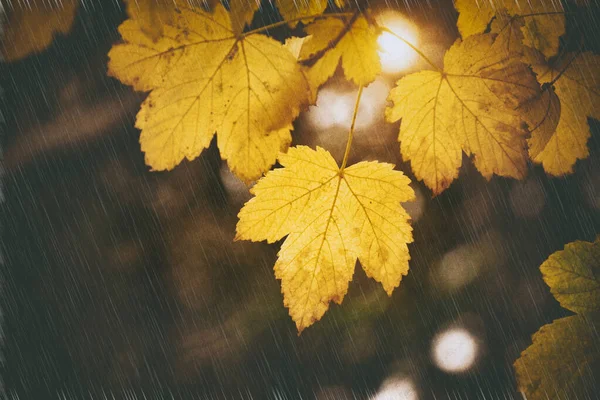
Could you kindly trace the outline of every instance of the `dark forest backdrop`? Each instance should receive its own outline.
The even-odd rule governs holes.
[[[317,398],[322,399],[369,398],[391,379],[408,382],[421,399],[518,398],[512,364],[540,326],[567,314],[552,297],[537,267],[551,254],[573,240],[594,240],[600,225],[600,124],[593,120],[589,159],[577,162],[574,175],[563,178],[548,178],[539,166],[532,166],[525,181],[496,178],[487,183],[469,162],[465,162],[458,180],[441,195],[432,199],[429,191],[414,179],[419,201],[407,207],[413,216],[415,242],[410,245],[411,269],[391,298],[358,267],[343,306],[333,306],[324,319],[299,336],[281,300],[280,287],[272,272],[278,246],[233,241],[237,213],[248,195],[219,159],[215,144],[194,162],[185,162],[170,172],[150,173],[144,163],[133,119],[144,96],[106,76],[107,51],[119,38],[117,27],[126,14],[118,2],[98,2],[80,7],[71,34],[57,38],[49,50],[12,64],[0,64],[0,83],[6,127],[4,160],[3,251],[8,268],[4,283],[4,385],[21,399],[84,398],[103,392],[122,399],[127,390],[151,398]],[[432,340],[440,331],[457,326],[466,328],[477,340],[478,359],[472,369],[462,374],[447,374],[435,366],[431,357]],[[456,14],[449,0],[393,5],[410,17],[420,30],[433,36],[442,50],[454,42]],[[378,122],[358,134],[352,156],[355,161],[368,158],[392,162],[412,178],[411,170],[400,158],[397,141],[398,126]],[[295,123],[294,143],[343,148],[346,128],[315,129],[307,113]],[[568,29],[582,29],[588,50],[600,51],[600,35],[593,25],[600,13],[594,2],[587,19],[568,17]],[[328,85],[339,90],[352,90],[336,79]]]

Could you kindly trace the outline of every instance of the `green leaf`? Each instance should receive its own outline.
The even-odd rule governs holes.
[[[567,244],[564,250],[556,252],[549,257],[540,267],[545,282],[550,286],[552,294],[560,302],[561,306],[577,313],[582,313],[600,311],[600,238],[593,243],[578,241]]]
[[[516,371],[519,390],[525,394],[527,400],[548,399],[595,399],[600,391],[600,382],[597,378],[600,370],[600,320],[577,315],[560,319],[542,327],[533,337],[533,344],[524,351],[514,365]]]

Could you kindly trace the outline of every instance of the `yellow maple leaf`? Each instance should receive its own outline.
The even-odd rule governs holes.
[[[368,23],[366,19],[358,13],[344,19],[332,17],[316,21],[307,27],[306,31],[310,36],[304,41],[299,58],[300,63],[308,66],[307,77],[314,92],[333,75],[337,67],[341,63],[345,77],[360,86],[365,86],[374,81],[381,70],[380,60],[379,60],[376,29]]]
[[[275,0],[275,3],[285,21],[290,21],[289,25],[295,28],[300,21],[298,19],[306,16],[307,17],[318,15],[323,13],[327,7],[328,3],[328,0]],[[309,23],[313,18],[302,19],[302,23]]]
[[[600,360],[600,349],[598,345],[600,321],[600,235],[593,243],[578,241],[567,244],[564,249],[551,255],[540,267],[544,279],[554,296],[564,308],[579,314],[559,319],[541,328],[532,338],[533,343],[524,351],[514,364],[519,389],[525,393],[528,399],[569,398],[595,398],[598,390],[594,380]]]
[[[368,275],[379,281],[390,296],[408,270],[409,254],[407,244],[412,242],[412,230],[408,215],[399,203],[415,199],[409,184],[410,180],[400,171],[395,171],[392,164],[373,162],[361,162],[346,168],[340,168],[328,151],[318,147],[315,151],[305,146],[298,146],[279,156],[279,161],[283,167],[269,172],[250,190],[255,196],[240,210],[236,239],[274,242],[288,235],[279,252],[274,269],[277,278],[281,279],[285,305],[300,332],[321,318],[328,308],[330,300],[341,303],[347,291],[357,258]]]
[[[562,307],[577,313],[595,312],[600,310],[600,237],[593,243],[582,241],[577,241],[567,244],[562,251],[558,251],[552,254],[540,267],[545,282],[550,288],[553,295]]]
[[[560,2],[540,0],[488,0],[484,1],[472,0],[455,0],[455,7],[459,14],[457,26],[463,38],[483,32],[496,13],[504,11],[513,16],[524,16],[524,25],[522,29],[526,44],[539,50],[547,57],[551,57],[557,53],[559,45],[559,39],[565,32],[565,20]]]
[[[399,138],[403,158],[410,161],[415,175],[437,194],[445,190],[458,175],[458,170],[462,163],[462,151],[474,157],[475,167],[489,180],[493,174],[521,179],[525,174],[527,157],[526,142],[527,132],[520,113],[515,109],[539,92],[539,86],[532,71],[522,61],[520,52],[506,52],[508,35],[491,33],[471,36],[462,41],[458,40],[445,54],[443,71],[425,71],[409,75],[399,80],[388,98],[394,104],[386,109],[386,119],[391,122],[401,120]]]
[[[8,20],[1,35],[2,39],[0,51],[5,61],[16,61],[34,53],[40,52],[48,47],[57,33],[66,34],[70,31],[77,10],[78,0],[66,0],[56,3],[39,0],[33,0],[26,3],[16,2],[8,9]]]
[[[545,83],[544,91],[533,99],[524,111],[532,133],[528,141],[530,158],[535,162],[542,164],[545,171],[552,175],[558,176],[571,173],[577,160],[587,158],[589,154],[587,143],[590,136],[588,117],[600,119],[600,56],[589,53],[565,54],[556,66],[549,66],[541,55],[533,49],[528,49],[528,58],[541,83]]]
[[[138,23],[130,18],[118,28],[125,43],[114,46],[109,53],[109,73],[138,90],[151,91],[137,116],[136,127],[142,130],[140,141],[147,163],[155,170],[171,169],[184,159],[194,159],[207,147],[216,131],[219,150],[233,172],[244,181],[249,182],[258,178],[274,164],[278,153],[289,146],[291,125],[310,96],[307,82],[292,53],[279,42],[258,33],[235,35],[229,14],[219,3],[211,13],[181,3],[173,21],[163,26],[163,35],[154,42],[141,31]]]

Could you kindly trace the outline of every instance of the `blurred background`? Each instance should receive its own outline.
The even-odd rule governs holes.
[[[135,116],[145,96],[106,76],[107,52],[120,39],[116,27],[127,17],[121,2],[81,2],[70,34],[57,36],[49,49],[14,63],[0,64],[1,109],[5,120],[2,217],[4,263],[8,266],[4,279],[4,387],[11,398],[110,398],[377,399],[519,399],[511,364],[530,343],[530,336],[543,325],[567,314],[552,297],[537,268],[549,255],[573,240],[594,240],[600,226],[600,123],[591,120],[590,158],[577,162],[574,176],[548,178],[540,167],[531,165],[525,181],[497,178],[485,181],[465,156],[459,179],[438,198],[416,179],[400,156],[397,140],[399,125],[384,123],[383,116],[388,90],[405,74],[426,68],[425,62],[392,36],[379,37],[384,74],[363,91],[350,163],[366,160],[390,161],[412,178],[418,200],[405,205],[413,220],[415,242],[410,245],[410,272],[390,297],[357,266],[347,297],[299,337],[283,305],[280,286],[272,271],[279,245],[233,241],[237,213],[250,194],[220,159],[215,143],[194,162],[184,162],[171,172],[149,172],[139,147]],[[456,16],[451,0],[407,1],[402,3],[371,1],[377,17],[441,65],[443,53],[457,39]],[[316,104],[305,111],[295,123],[292,143],[326,147],[338,160],[343,156],[356,90],[339,72],[321,91]],[[587,50],[600,51],[600,34],[594,26],[600,14],[598,4],[591,2],[587,13],[567,15],[568,33]],[[256,15],[253,26],[262,26],[280,17],[271,7]],[[290,34],[282,27],[274,36]],[[565,40],[563,50],[574,45]]]

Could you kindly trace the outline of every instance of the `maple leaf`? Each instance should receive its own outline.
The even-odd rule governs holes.
[[[598,330],[600,329],[600,323],[597,317],[593,319],[578,315],[559,319],[550,324],[546,325],[533,335],[533,344],[524,351],[514,365],[516,372],[519,389],[526,394],[528,400],[565,399],[591,399],[596,397],[600,389],[597,384],[597,372],[600,365],[600,354]]]
[[[541,163],[547,173],[557,176],[572,173],[575,161],[589,157],[587,142],[590,136],[588,117],[600,119],[600,56],[589,53],[565,54],[554,67],[547,64],[542,55],[533,49],[529,49],[527,55],[533,69],[537,74],[540,82],[546,84],[542,93],[532,99],[524,110],[532,134],[528,141],[530,158],[537,163]]]
[[[527,158],[526,141],[527,131],[518,107],[539,93],[539,85],[530,69],[521,61],[522,53],[507,51],[509,34],[490,33],[470,36],[462,41],[458,40],[445,54],[443,71],[424,71],[409,75],[399,80],[388,98],[394,104],[386,109],[386,118],[390,123],[402,119],[399,137],[403,159],[410,160],[415,175],[437,194],[445,190],[458,175],[458,170],[462,163],[462,151],[474,157],[475,167],[489,180],[493,174],[521,179],[525,175]]]
[[[565,20],[560,2],[556,2],[541,0],[492,0],[488,1],[466,0],[455,0],[455,7],[459,14],[457,24],[460,34],[464,38],[484,31],[496,13],[505,11],[512,16],[523,16],[524,22],[522,29],[525,39],[525,44],[539,50],[547,57],[551,57],[557,53],[559,46],[559,39],[565,32]]]
[[[226,159],[231,170],[244,181],[249,182],[258,178],[273,165],[279,152],[287,149],[291,140],[291,123],[298,115],[301,107],[309,101],[309,88],[304,75],[290,51],[279,42],[258,33],[235,35],[229,14],[219,3],[211,13],[181,3],[173,21],[163,26],[163,34],[156,42],[144,35],[136,21],[129,19],[118,28],[125,43],[114,46],[109,53],[109,73],[138,90],[152,90],[138,113],[136,127],[142,130],[140,140],[147,164],[155,170],[171,169],[184,159],[194,159],[208,146],[215,132],[221,156]]]
[[[593,243],[578,241],[567,244],[564,249],[551,255],[540,267],[545,282],[550,288],[553,295],[563,307],[577,313],[600,311],[600,238]]]
[[[2,32],[1,55],[5,61],[16,61],[34,53],[40,52],[48,47],[56,33],[67,34],[72,26],[79,2],[75,0],[67,0],[51,5],[48,1],[32,0],[26,4],[18,2],[11,6],[8,20]]]
[[[306,28],[306,32],[310,35],[304,42],[300,52],[299,63],[308,66],[307,76],[311,87],[314,92],[333,75],[337,67],[341,62],[345,77],[360,86],[365,86],[374,81],[381,70],[377,41],[377,33],[374,27],[370,25],[364,17],[357,13],[352,16],[342,19],[333,17],[319,20],[311,24]]]
[[[542,327],[532,338],[533,342],[514,364],[519,388],[532,400],[554,398],[593,398],[600,389],[594,379],[600,366],[600,337],[598,333],[600,328],[600,237],[593,243],[578,241],[566,245],[564,249],[553,254],[539,267],[552,293],[562,306],[579,314],[574,316],[562,318]]]
[[[318,147],[315,151],[305,146],[298,146],[279,156],[279,162],[283,167],[269,172],[250,190],[255,196],[240,210],[236,239],[274,242],[288,235],[281,248],[274,268],[276,277],[281,280],[284,303],[300,332],[322,317],[332,300],[340,304],[346,293],[358,258],[367,275],[382,283],[385,290],[390,295],[408,269],[409,254],[407,244],[412,242],[412,231],[407,214],[399,203],[415,199],[409,180],[402,172],[393,170],[393,165],[375,162],[361,162],[346,168],[340,168],[328,151]]]

